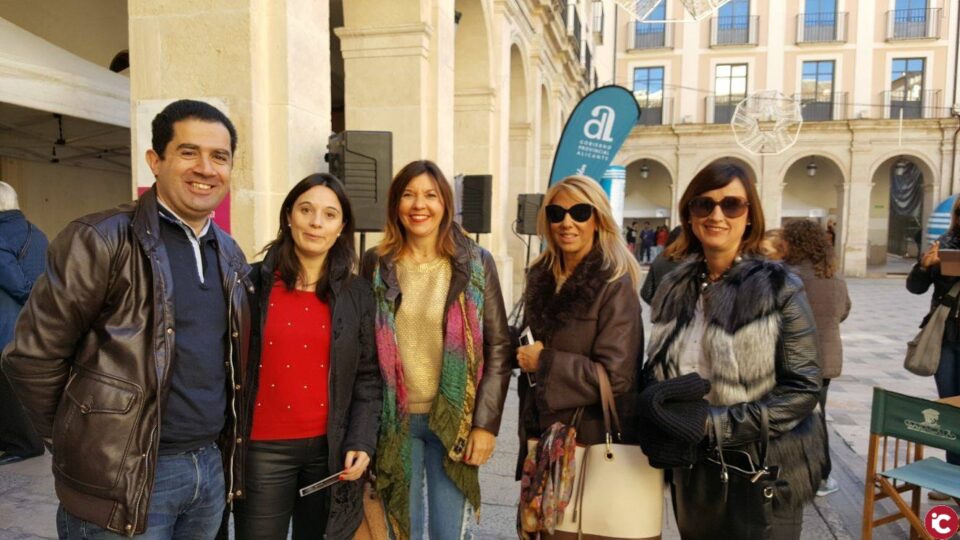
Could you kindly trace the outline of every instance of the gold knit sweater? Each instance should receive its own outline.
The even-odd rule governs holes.
[[[397,340],[408,398],[408,411],[413,414],[427,414],[438,391],[443,359],[443,342],[445,318],[444,308],[452,275],[452,268],[449,258],[441,256],[433,261],[419,264],[401,260],[397,261],[397,276],[402,294],[401,302],[395,318]]]

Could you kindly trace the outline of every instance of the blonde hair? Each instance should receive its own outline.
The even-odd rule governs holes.
[[[600,249],[603,259],[602,268],[613,270],[609,282],[615,281],[628,274],[635,289],[640,289],[640,268],[639,264],[628,248],[621,234],[619,225],[615,222],[609,202],[605,193],[598,182],[586,176],[570,176],[553,185],[547,192],[537,217],[537,233],[545,243],[546,248],[535,260],[533,264],[546,264],[558,281],[562,273],[562,255],[551,234],[545,209],[560,193],[564,193],[580,203],[586,203],[593,206],[597,227],[597,234],[593,246]]]

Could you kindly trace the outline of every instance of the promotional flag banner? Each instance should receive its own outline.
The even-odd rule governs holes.
[[[920,249],[925,250],[942,235],[947,232],[950,225],[951,215],[952,208],[958,195],[953,195],[940,202],[930,216],[927,224],[926,241]]]
[[[550,186],[570,175],[583,175],[600,180],[630,132],[640,118],[641,110],[634,97],[629,91],[620,86],[611,85],[598,88],[587,95],[580,101],[571,114],[563,130],[555,155],[550,177]]]

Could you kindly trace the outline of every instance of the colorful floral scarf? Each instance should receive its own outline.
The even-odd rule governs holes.
[[[429,427],[448,451],[444,464],[445,471],[475,510],[480,508],[480,491],[477,467],[465,464],[462,460],[472,423],[476,392],[483,368],[483,322],[485,275],[480,248],[471,242],[469,248],[469,279],[464,291],[459,294],[446,313],[443,356],[439,388],[429,414]],[[376,461],[376,483],[397,540],[408,540],[410,528],[410,511],[409,490],[411,478],[411,460],[407,395],[403,379],[403,366],[397,342],[395,317],[398,303],[387,298],[387,288],[379,261],[373,275],[373,291],[377,303],[376,336],[380,367],[384,380],[384,398]]]
[[[540,538],[542,532],[554,533],[556,526],[562,517],[571,498],[576,468],[576,428],[555,421],[542,435],[535,449],[528,452],[523,464],[517,528],[519,539],[530,540]]]

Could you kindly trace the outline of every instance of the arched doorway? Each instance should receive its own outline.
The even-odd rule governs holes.
[[[923,218],[927,195],[926,188],[933,180],[933,173],[922,159],[909,155],[899,155],[888,158],[877,167],[873,175],[873,187],[870,198],[870,214],[867,245],[867,257],[868,271],[891,273],[905,273],[909,271],[922,244]]]
[[[627,165],[622,230],[627,231],[628,226],[638,233],[646,227],[654,230],[662,226],[671,228],[673,221],[673,179],[668,169],[658,161],[650,159],[638,159]],[[634,252],[639,256],[644,254],[638,245]],[[640,262],[648,262],[649,259],[644,259]]]
[[[510,85],[509,116],[509,148],[508,165],[509,177],[501,181],[508,186],[508,196],[507,201],[510,208],[516,208],[518,194],[533,192],[534,183],[530,177],[532,130],[531,115],[528,104],[527,68],[520,48],[515,44],[511,46],[509,79]],[[512,279],[515,296],[523,289],[524,271],[527,261],[527,243],[516,235],[509,235],[507,241],[507,252],[514,262]],[[510,216],[510,222],[517,217]],[[530,249],[531,255],[536,251]]]
[[[494,95],[490,59],[491,55],[489,34],[488,15],[481,0],[455,0],[455,11],[460,14],[455,34],[454,107],[454,174],[494,174],[491,158],[492,152],[491,140],[494,122]]]
[[[839,247],[842,238],[840,217],[842,213],[842,187],[844,180],[843,170],[830,158],[818,155],[809,155],[798,159],[787,169],[783,181],[784,186],[780,227],[794,219],[808,219],[816,221],[826,230],[828,223],[833,223],[836,236],[834,244]],[[777,224],[767,223],[768,228],[775,228]]]

